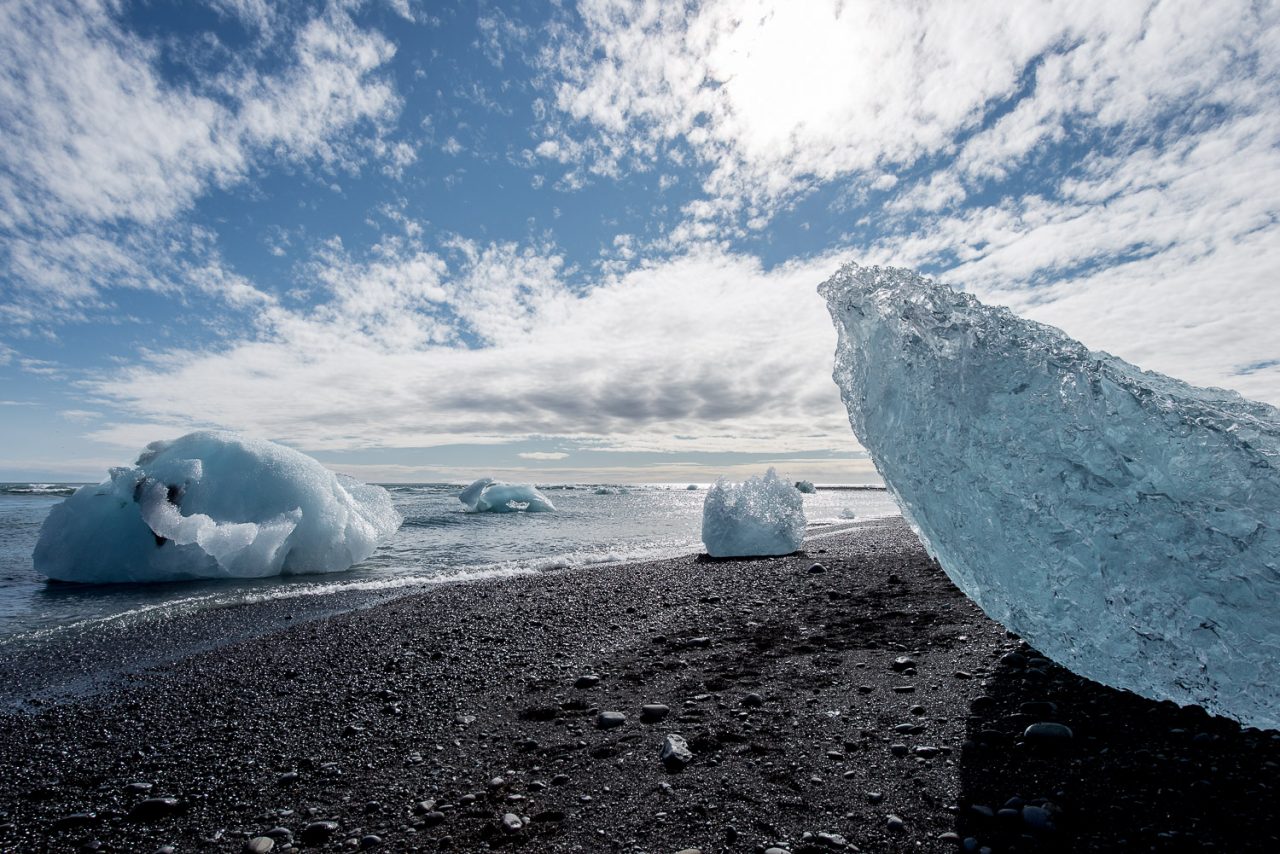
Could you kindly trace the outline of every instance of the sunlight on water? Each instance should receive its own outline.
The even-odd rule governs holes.
[[[347,572],[250,580],[83,587],[47,583],[32,569],[31,554],[45,515],[69,490],[56,484],[0,484],[0,638],[49,632],[93,622],[165,618],[199,609],[278,599],[298,599],[342,592],[371,591],[390,595],[448,581],[460,581],[562,568],[664,558],[701,551],[700,526],[704,490],[688,490],[685,484],[666,486],[543,487],[558,508],[556,513],[524,514],[466,513],[456,497],[460,487],[449,485],[395,485],[388,487],[405,521],[401,529],[368,560]],[[824,490],[804,496],[810,529],[896,514],[898,509],[887,492],[873,490]]]

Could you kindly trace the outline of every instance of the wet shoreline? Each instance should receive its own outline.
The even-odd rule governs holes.
[[[127,675],[92,695],[0,715],[0,851],[240,851],[265,836],[274,850],[566,851],[676,852],[944,851],[989,846],[998,851],[1267,851],[1276,849],[1278,737],[1091,684],[1047,662],[991,621],[951,585],[901,520],[872,523],[808,542],[808,554],[765,560],[703,563],[692,557],[449,585],[316,620],[274,623],[262,634]],[[688,760],[661,756],[668,737],[679,735],[689,750]],[[1029,731],[1037,723],[1055,723],[1069,731]]]

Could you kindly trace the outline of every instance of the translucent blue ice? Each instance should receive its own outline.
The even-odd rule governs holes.
[[[36,570],[55,580],[90,583],[137,582],[227,577],[242,578],[340,571],[371,556],[379,542],[398,529],[401,519],[386,491],[331,472],[310,457],[281,445],[221,432],[195,432],[172,442],[152,442],[132,467],[114,468],[102,484],[83,487],[52,509],[43,526],[32,558]]]
[[[460,493],[459,500],[472,512],[550,512],[556,509],[549,499],[530,484],[509,484],[497,482],[490,478],[483,478],[474,482]]]
[[[790,483],[783,481],[771,467],[763,477],[753,477],[740,484],[729,483],[723,476],[708,491],[704,500],[702,538],[709,555],[716,557],[731,557],[781,555],[789,554],[801,548],[806,524],[801,493]]]
[[[1050,657],[1081,675],[1154,698],[1196,705],[1258,727],[1280,726],[1280,410],[1220,389],[1200,389],[1085,347],[1054,328],[1031,322],[903,270],[847,265],[821,286],[838,333],[835,374],[855,432],[926,545],[953,581],[988,613]]]

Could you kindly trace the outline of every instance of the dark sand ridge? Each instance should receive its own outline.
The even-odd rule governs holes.
[[[268,832],[276,850],[382,846],[381,850],[671,852],[694,847],[708,852],[953,850],[970,838],[1001,851],[1278,851],[1280,737],[1091,684],[1047,662],[988,620],[949,583],[902,522],[890,520],[810,543],[808,556],[718,563],[691,558],[453,585],[182,657],[88,696],[0,716],[0,850],[210,851],[266,850]],[[659,761],[663,741],[673,732],[684,737],[693,758],[682,770]],[[644,703],[670,707],[660,722],[641,719]]]

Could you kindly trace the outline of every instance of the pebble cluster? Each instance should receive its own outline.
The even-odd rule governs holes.
[[[987,619],[946,580],[900,521],[810,542],[808,555],[731,563],[684,558],[644,565],[549,572],[539,576],[451,586],[185,658],[110,691],[0,718],[0,850],[277,852],[335,850],[809,854],[869,851],[1279,850],[1274,788],[1280,745],[1272,735],[1097,686],[1058,668]]]

